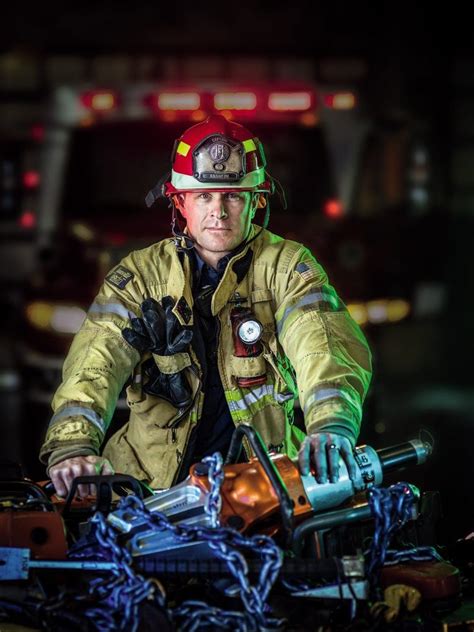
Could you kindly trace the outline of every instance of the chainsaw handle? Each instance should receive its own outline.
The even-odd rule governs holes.
[[[268,477],[279,500],[285,545],[290,543],[292,536],[293,510],[294,504],[288,493],[286,486],[278,470],[270,458],[261,437],[257,431],[248,424],[240,424],[234,431],[224,464],[233,464],[237,462],[240,456],[244,435],[248,440],[250,445]]]

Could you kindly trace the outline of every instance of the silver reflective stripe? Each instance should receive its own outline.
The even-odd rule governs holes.
[[[301,298],[293,305],[287,308],[284,313],[283,316],[277,325],[278,333],[282,331],[285,321],[292,311],[296,310],[304,306],[313,304],[316,308],[318,303],[328,303],[337,310],[340,306],[340,302],[338,297],[325,292],[319,292],[317,293],[311,293]]]
[[[233,189],[254,188],[264,183],[266,179],[265,173],[265,169],[261,167],[247,174],[238,182],[222,183],[206,183],[200,182],[192,176],[172,171],[171,183],[179,190],[220,189]]]
[[[308,397],[305,404],[305,414],[307,413],[314,403],[317,403],[331,399],[343,399],[347,401],[353,409],[354,408],[358,413],[361,409],[359,401],[350,393],[344,389],[336,389],[322,388],[312,392]]]
[[[49,425],[50,427],[57,424],[62,418],[80,415],[84,417],[98,428],[103,433],[105,433],[105,422],[96,412],[89,408],[78,406],[70,406],[58,411],[52,418]]]
[[[136,318],[136,315],[130,310],[120,303],[114,303],[106,304],[94,303],[89,307],[89,312],[102,313],[113,313],[127,319]]]
[[[273,396],[279,404],[294,398],[293,394],[289,393],[281,394],[277,394],[275,397],[273,384],[265,384],[254,389],[248,393],[240,400],[229,402],[229,408],[235,412],[238,411],[245,411],[252,405],[256,404],[263,398],[268,395]]]

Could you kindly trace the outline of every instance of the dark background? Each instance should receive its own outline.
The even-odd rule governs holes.
[[[131,3],[114,1],[65,7],[57,2],[3,7],[0,28],[0,98],[2,139],[8,143],[23,142],[26,131],[45,110],[41,109],[58,77],[52,81],[52,60],[68,58],[63,81],[72,82],[70,59],[76,59],[82,76],[93,77],[99,60],[107,58],[101,77],[125,76],[128,82],[140,79],[140,60],[146,59],[151,77],[162,78],[167,56],[185,65],[189,59],[207,57],[219,61],[219,73],[224,76],[233,59],[304,60],[314,64],[315,81],[325,80],[328,66],[343,68],[331,79],[355,84],[363,98],[365,114],[375,131],[365,168],[358,173],[359,189],[366,192],[337,225],[315,216],[317,255],[345,299],[369,299],[385,295],[405,296],[413,303],[427,285],[441,296],[438,309],[427,312],[412,310],[410,317],[396,324],[365,327],[374,355],[374,379],[366,405],[361,441],[380,447],[417,437],[421,428],[426,428],[435,439],[435,457],[423,468],[405,473],[424,489],[440,489],[445,507],[441,535],[445,540],[463,536],[472,528],[472,434],[474,393],[472,387],[473,309],[472,240],[474,201],[474,64],[468,18],[453,6],[436,10],[432,4],[409,6],[398,3],[281,3],[270,2],[203,5],[199,3]],[[2,353],[5,437],[3,455],[23,461],[30,476],[45,475],[32,455],[44,428],[44,416],[25,408],[25,384],[30,380],[22,372],[21,344],[25,335],[20,322],[34,273],[18,277],[2,265],[4,327]],[[429,153],[429,201],[421,209],[413,205],[406,190],[390,202],[378,192],[377,149],[407,133],[407,146],[420,141]],[[356,238],[365,246],[366,263],[358,276],[344,270],[334,253]],[[17,248],[17,233],[8,227],[2,231],[2,248]],[[48,258],[38,249],[39,265],[48,265]],[[18,247],[29,248],[31,243],[21,237]],[[296,236],[305,231],[295,218]]]

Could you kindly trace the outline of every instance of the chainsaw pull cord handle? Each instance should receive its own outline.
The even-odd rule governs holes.
[[[234,431],[224,464],[233,464],[237,462],[241,453],[243,437],[246,437],[260,462],[274,489],[280,502],[280,507],[283,529],[285,546],[289,545],[292,537],[293,515],[293,508],[294,504],[288,493],[286,486],[282,479],[278,470],[270,458],[263,442],[258,432],[253,428],[247,424],[240,424]]]

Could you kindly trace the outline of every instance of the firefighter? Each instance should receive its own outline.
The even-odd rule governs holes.
[[[169,199],[173,215],[173,236],[127,256],[109,272],[64,363],[63,380],[51,403],[54,411],[40,455],[59,495],[66,495],[75,476],[119,472],[147,481],[153,488],[166,488],[185,478],[189,465],[218,450],[225,455],[234,427],[247,422],[258,431],[269,450],[284,452],[298,461],[302,474],[314,467],[319,483],[337,481],[341,456],[352,478],[356,473],[353,449],[359,433],[363,403],[371,379],[371,357],[367,342],[314,256],[302,245],[268,232],[269,198],[276,186],[268,173],[262,144],[246,127],[214,115],[186,130],[174,145],[171,173],[146,196],[149,207],[161,193]],[[128,422],[102,446],[119,395],[127,380]],[[305,419],[306,434],[294,423],[294,404],[298,398]],[[253,222],[259,208],[266,214],[261,227]]]

